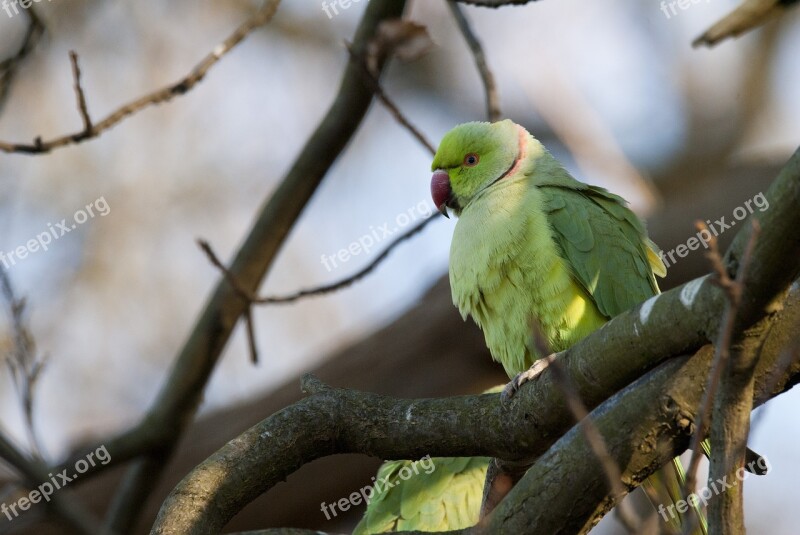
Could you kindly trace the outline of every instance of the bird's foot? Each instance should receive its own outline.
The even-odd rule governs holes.
[[[507,405],[522,385],[539,377],[542,372],[548,367],[555,357],[555,354],[550,354],[549,356],[539,359],[528,369],[514,377],[505,387],[501,394],[501,402]]]

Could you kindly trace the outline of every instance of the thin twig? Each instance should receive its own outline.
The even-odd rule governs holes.
[[[349,53],[353,61],[359,65],[363,74],[365,80],[374,94],[401,125],[405,128],[429,151],[431,155],[435,154],[436,150],[433,145],[424,135],[420,130],[409,121],[390,97],[386,93],[382,87],[379,80],[372,74],[368,68],[364,57],[360,56],[354,52],[350,43],[345,40],[345,46]]]
[[[80,82],[81,71],[78,62],[78,54],[74,51],[70,51],[69,54],[71,63],[78,109],[84,124],[84,133],[87,135],[91,135],[93,128],[91,119],[89,115],[84,92]]]
[[[578,424],[587,442],[600,463],[606,476],[613,499],[617,500],[617,512],[620,521],[629,534],[641,533],[642,521],[631,507],[623,498],[628,492],[622,483],[622,471],[610,453],[606,443],[601,433],[590,417],[588,409],[581,398],[577,388],[571,379],[562,362],[557,358],[546,357],[555,383],[564,395],[567,407]],[[552,352],[539,324],[534,321],[532,325],[532,336],[531,341],[537,354],[553,356]]]
[[[8,306],[13,336],[13,348],[10,355],[6,359],[6,363],[9,368],[14,386],[20,399],[31,449],[37,459],[42,459],[43,449],[34,422],[34,395],[37,383],[44,366],[45,360],[37,357],[33,338],[25,323],[25,300],[17,298],[6,269],[0,265],[0,288]]]
[[[482,45],[477,36],[472,29],[470,23],[459,4],[452,0],[446,0],[449,6],[458,26],[474,57],[475,62],[483,83],[485,90],[487,113],[488,121],[493,122],[500,120],[502,114],[499,103],[499,98],[494,76],[488,65]]]
[[[701,232],[705,230],[708,237],[709,250],[706,255],[713,269],[712,283],[720,287],[726,296],[727,304],[723,315],[716,345],[714,358],[695,424],[695,430],[690,447],[692,452],[684,488],[684,496],[688,497],[695,492],[698,466],[702,453],[701,443],[705,438],[705,427],[710,414],[712,405],[718,389],[722,374],[729,359],[737,313],[740,306],[747,270],[752,258],[752,254],[760,229],[757,219],[752,219],[752,231],[744,251],[735,280],[730,278],[718,248],[716,239],[701,220],[696,222],[696,228]],[[692,533],[693,516],[685,526],[684,533]]]
[[[368,275],[381,264],[384,259],[399,245],[423,230],[427,225],[442,214],[435,212],[396,239],[385,248],[366,266],[354,274],[332,283],[312,288],[304,289],[287,295],[259,297],[243,288],[234,277],[219,260],[208,243],[202,240],[198,240],[199,245],[214,265],[222,271],[228,281],[240,296],[254,305],[285,304],[294,302],[303,298],[331,293],[350,286]]]
[[[248,346],[251,357],[252,364],[257,364],[259,360],[258,352],[252,315],[252,309],[249,305],[243,315],[245,322],[247,339],[248,341]]]
[[[79,107],[84,123],[84,130],[72,134],[68,134],[45,141],[38,135],[32,144],[5,142],[0,141],[0,151],[9,153],[40,154],[49,152],[54,149],[78,143],[97,137],[131,115],[151,106],[170,101],[175,97],[186,93],[203,80],[209,70],[223,57],[248,36],[251,32],[267,23],[273,15],[279,2],[269,0],[255,15],[242,24],[199,63],[192,70],[189,74],[175,83],[150,93],[122,106],[99,122],[87,129],[88,114],[85,114],[85,102],[81,105],[82,95],[76,75],[76,90],[79,94]],[[73,62],[73,72],[77,65],[77,57]]]
[[[221,261],[207,241],[199,239],[198,244],[213,265],[221,271],[224,277],[234,290],[248,305],[244,314],[248,344],[252,363],[256,364],[259,360],[251,307],[255,305],[286,304],[300,300],[307,297],[325,295],[350,286],[368,275],[378,267],[396,247],[424,229],[431,222],[442,214],[436,212],[425,219],[390,243],[387,247],[366,266],[354,274],[333,283],[317,287],[302,290],[283,296],[272,296],[260,297],[247,290]]]

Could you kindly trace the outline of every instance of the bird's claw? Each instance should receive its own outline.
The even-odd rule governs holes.
[[[506,406],[511,402],[511,400],[520,388],[526,383],[538,378],[541,374],[550,364],[555,356],[555,354],[552,354],[547,357],[538,360],[528,369],[518,374],[506,385],[501,393],[501,403]]]

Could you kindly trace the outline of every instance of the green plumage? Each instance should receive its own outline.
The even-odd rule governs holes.
[[[457,458],[430,458],[435,470],[428,473],[421,471],[405,480],[400,477],[401,469],[412,466],[412,461],[390,461],[382,464],[375,481],[386,481],[388,485],[379,485],[376,493],[369,502],[366,513],[354,531],[353,535],[363,535],[407,530],[444,531],[469,527],[477,523],[481,503],[484,480],[490,459],[486,457],[461,457]]]
[[[485,479],[490,457],[435,457],[430,459],[433,470],[419,470],[403,481],[400,470],[413,470],[414,461],[387,461],[379,469],[376,479],[376,493],[371,497],[364,516],[355,529],[352,535],[366,535],[407,530],[436,531],[446,531],[474,526],[478,521]],[[484,393],[497,393],[502,391],[504,384],[485,391]]]
[[[449,204],[459,216],[451,246],[450,279],[454,302],[464,317],[471,315],[483,330],[490,351],[512,377],[530,367],[534,360],[545,355],[529,355],[530,320],[536,318],[554,352],[568,348],[614,316],[658,293],[654,274],[664,275],[665,268],[642,225],[621,198],[601,188],[589,186],[572,178],[539,142],[511,120],[493,124],[468,122],[445,135],[432,167],[448,172],[452,193]],[[466,169],[464,165],[465,154],[480,154],[478,165]],[[503,149],[492,148],[497,143],[505,145]]]
[[[626,201],[602,188],[590,186],[575,180],[527,130],[507,120],[497,123],[466,123],[445,134],[431,168],[448,173],[450,191],[445,204],[459,216],[451,246],[450,277],[453,300],[464,317],[471,316],[482,329],[492,355],[512,378],[546,355],[532,355],[528,345],[532,319],[536,320],[553,351],[564,351],[609,320],[659,292],[655,277],[667,273],[656,246],[648,238],[641,222],[628,208]],[[678,498],[683,470],[674,462],[649,481],[667,504]],[[438,179],[436,195],[441,195],[441,174]],[[699,530],[706,532],[701,520]]]

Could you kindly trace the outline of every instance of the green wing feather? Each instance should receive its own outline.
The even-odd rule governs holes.
[[[665,275],[665,268],[654,245],[647,237],[641,222],[627,207],[623,199],[601,188],[585,185],[568,176],[538,184],[544,199],[544,206],[557,246],[575,278],[592,297],[599,311],[609,318],[631,308],[659,292],[654,274]]]
[[[427,473],[418,467],[418,472],[403,480],[399,475],[403,468],[412,466],[413,461],[389,461],[380,467],[376,480],[381,483],[369,502],[364,516],[353,532],[354,535],[363,535],[411,530],[432,531],[446,531],[474,526],[478,521],[485,477],[490,457],[460,457],[455,458],[431,458],[433,470]]]
[[[352,535],[366,535],[399,531],[415,530],[436,532],[467,528],[477,524],[483,495],[483,489],[490,458],[486,457],[433,457],[426,471],[419,465],[416,471],[412,470],[415,461],[387,461],[380,468],[376,477],[377,487],[376,492],[370,499],[364,516],[354,530]],[[484,393],[496,393],[503,389],[503,384],[484,391]],[[406,467],[414,473],[403,480],[401,472]]]
[[[642,485],[645,490],[650,490],[647,495],[654,507],[659,511],[662,516],[666,516],[666,521],[674,533],[685,533],[683,522],[690,520],[690,515],[694,517],[692,521],[694,526],[692,535],[708,535],[707,521],[700,504],[690,505],[689,510],[685,513],[678,512],[674,505],[683,499],[683,489],[685,485],[685,471],[679,457],[674,457],[672,461],[644,481]],[[659,505],[663,505],[665,507],[659,510]]]

